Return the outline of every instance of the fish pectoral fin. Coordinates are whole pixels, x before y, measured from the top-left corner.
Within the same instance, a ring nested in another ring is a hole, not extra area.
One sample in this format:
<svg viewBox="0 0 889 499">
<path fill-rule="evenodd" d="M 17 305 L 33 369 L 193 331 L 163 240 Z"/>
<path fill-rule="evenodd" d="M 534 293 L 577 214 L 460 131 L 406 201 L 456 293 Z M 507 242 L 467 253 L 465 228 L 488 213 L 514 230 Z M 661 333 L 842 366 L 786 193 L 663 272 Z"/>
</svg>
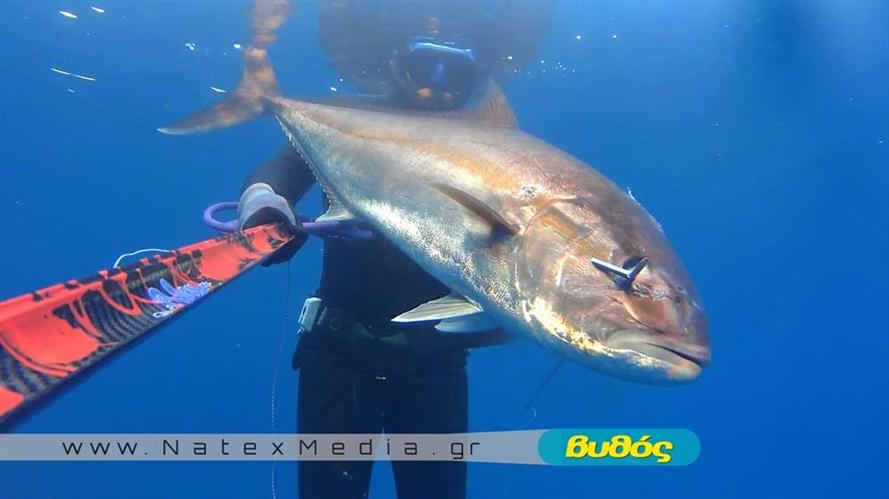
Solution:
<svg viewBox="0 0 889 499">
<path fill-rule="evenodd" d="M 344 221 L 357 219 L 336 197 L 328 193 L 328 198 L 329 206 L 326 212 L 320 216 L 314 221 L 318 222 Z"/>
<path fill-rule="evenodd" d="M 491 227 L 491 235 L 496 238 L 502 236 L 511 236 L 517 234 L 520 230 L 518 226 L 504 217 L 487 204 L 470 194 L 455 187 L 443 184 L 437 184 L 433 186 L 440 192 L 441 192 L 481 219 Z"/>
<path fill-rule="evenodd" d="M 475 315 L 480 315 L 483 311 L 481 307 L 461 296 L 454 294 L 450 294 L 443 297 L 427 302 L 423 303 L 416 307 L 393 318 L 392 322 L 406 323 L 439 320 L 455 319 Z"/>
</svg>

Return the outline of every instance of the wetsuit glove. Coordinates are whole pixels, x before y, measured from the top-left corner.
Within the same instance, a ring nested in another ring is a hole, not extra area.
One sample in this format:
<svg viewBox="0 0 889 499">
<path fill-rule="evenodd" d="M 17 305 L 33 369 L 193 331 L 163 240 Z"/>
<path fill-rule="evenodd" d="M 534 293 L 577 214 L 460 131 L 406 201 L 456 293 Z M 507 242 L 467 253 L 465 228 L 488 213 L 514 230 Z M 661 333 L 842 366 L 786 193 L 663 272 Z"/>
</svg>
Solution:
<svg viewBox="0 0 889 499">
<path fill-rule="evenodd" d="M 244 190 L 238 202 L 238 226 L 240 230 L 268 223 L 279 222 L 287 224 L 296 237 L 268 258 L 262 265 L 267 266 L 284 262 L 290 259 L 308 239 L 308 235 L 304 232 L 297 231 L 297 218 L 288 201 L 282 196 L 274 192 L 271 186 L 265 183 L 254 183 Z"/>
</svg>

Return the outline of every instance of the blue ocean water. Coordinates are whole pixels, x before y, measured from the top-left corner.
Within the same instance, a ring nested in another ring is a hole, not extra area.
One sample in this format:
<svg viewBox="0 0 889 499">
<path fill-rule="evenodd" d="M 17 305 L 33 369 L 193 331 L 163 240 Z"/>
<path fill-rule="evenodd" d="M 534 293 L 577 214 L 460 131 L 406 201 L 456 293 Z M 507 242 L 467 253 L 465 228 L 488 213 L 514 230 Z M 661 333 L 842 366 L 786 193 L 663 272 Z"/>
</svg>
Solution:
<svg viewBox="0 0 889 499">
<path fill-rule="evenodd" d="M 889 3 L 853 2 L 608 2 L 559 4 L 538 60 L 505 86 L 523 128 L 580 157 L 632 192 L 658 219 L 699 286 L 711 321 L 713 363 L 696 383 L 670 388 L 639 386 L 604 377 L 576 366 L 563 367 L 530 410 L 525 405 L 557 359 L 526 341 L 470 355 L 471 431 L 564 427 L 683 427 L 697 432 L 703 445 L 699 461 L 686 468 L 577 468 L 470 465 L 469 498 L 537 498 L 886 497 L 889 346 L 886 284 L 889 280 Z M 0 205 L 2 209 L 0 297 L 5 298 L 109 266 L 120 253 L 147 246 L 175 247 L 211 236 L 199 219 L 206 204 L 235 198 L 245 175 L 285 141 L 273 120 L 261 120 L 207 135 L 164 137 L 155 128 L 221 98 L 210 86 L 231 90 L 242 69 L 234 43 L 247 43 L 245 2 L 4 2 L 0 7 L 3 63 L 0 67 Z M 313 240 L 290 264 L 252 272 L 111 362 L 11 429 L 16 432 L 295 432 L 295 374 L 289 368 L 294 308 L 318 283 L 321 244 Z M 257 498 L 273 496 L 270 463 L 3 463 L 0 467 L 1 498 Z M 300 4 L 271 53 L 283 89 L 289 95 L 328 95 L 339 84 L 317 44 L 317 6 Z M 295 464 L 278 464 L 275 483 L 277 497 L 295 496 Z M 388 463 L 377 463 L 370 497 L 395 496 Z M 317 215 L 320 197 L 314 191 L 301 205 L 302 212 Z M 89 81 L 51 71 L 50 67 L 96 79 Z"/>
</svg>

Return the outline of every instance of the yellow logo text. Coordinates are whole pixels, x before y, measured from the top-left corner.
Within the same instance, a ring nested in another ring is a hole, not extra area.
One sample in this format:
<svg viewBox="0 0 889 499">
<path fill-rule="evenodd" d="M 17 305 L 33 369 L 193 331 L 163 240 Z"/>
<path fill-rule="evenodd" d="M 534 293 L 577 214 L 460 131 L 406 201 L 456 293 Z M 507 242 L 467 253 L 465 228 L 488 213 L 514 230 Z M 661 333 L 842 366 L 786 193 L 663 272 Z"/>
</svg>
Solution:
<svg viewBox="0 0 889 499">
<path fill-rule="evenodd" d="M 615 435 L 609 440 L 600 442 L 596 441 L 590 441 L 587 435 L 574 435 L 568 439 L 565 454 L 565 458 L 582 458 L 587 457 L 597 459 L 606 458 L 623 459 L 629 457 L 643 459 L 656 455 L 658 463 L 669 463 L 672 458 L 666 451 L 673 450 L 673 443 L 669 441 L 648 442 L 652 435 L 644 435 L 635 442 L 629 435 Z"/>
</svg>

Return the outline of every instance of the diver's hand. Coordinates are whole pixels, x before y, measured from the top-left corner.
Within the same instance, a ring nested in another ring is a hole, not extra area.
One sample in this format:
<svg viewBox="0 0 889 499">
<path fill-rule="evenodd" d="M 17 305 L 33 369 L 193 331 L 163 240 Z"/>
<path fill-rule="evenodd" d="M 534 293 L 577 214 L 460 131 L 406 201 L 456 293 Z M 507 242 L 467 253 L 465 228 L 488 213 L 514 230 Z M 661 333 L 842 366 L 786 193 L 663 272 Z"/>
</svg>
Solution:
<svg viewBox="0 0 889 499">
<path fill-rule="evenodd" d="M 268 223 L 281 222 L 286 224 L 295 235 L 294 239 L 281 248 L 268 258 L 262 265 L 267 266 L 284 262 L 290 259 L 302 246 L 308 238 L 307 233 L 297 230 L 297 218 L 288 201 L 273 190 L 267 183 L 255 183 L 247 188 L 240 197 L 238 205 L 238 226 L 240 230 Z"/>
</svg>

